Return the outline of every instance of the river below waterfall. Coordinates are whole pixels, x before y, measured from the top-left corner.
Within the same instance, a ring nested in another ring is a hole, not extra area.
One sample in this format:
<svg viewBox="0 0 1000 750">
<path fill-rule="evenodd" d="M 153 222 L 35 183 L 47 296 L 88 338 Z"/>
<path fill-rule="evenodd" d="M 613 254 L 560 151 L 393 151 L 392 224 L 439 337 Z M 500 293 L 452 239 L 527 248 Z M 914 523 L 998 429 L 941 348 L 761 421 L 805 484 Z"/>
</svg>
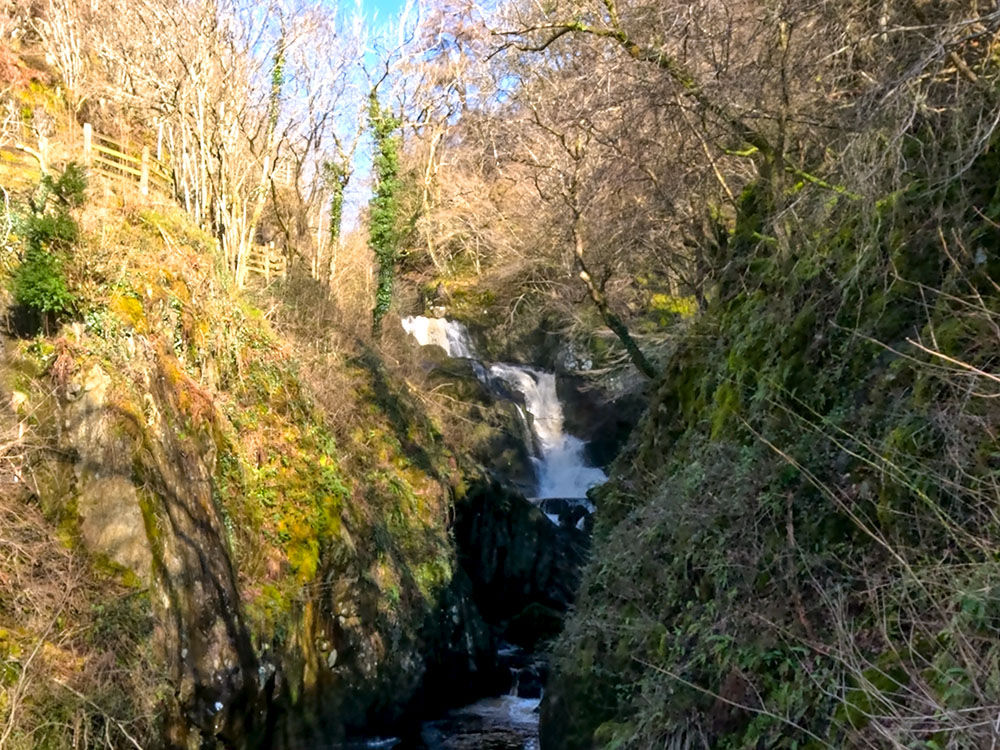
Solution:
<svg viewBox="0 0 1000 750">
<path fill-rule="evenodd" d="M 405 738 L 393 737 L 364 739 L 338 746 L 336 750 L 538 750 L 538 710 L 540 699 L 527 699 L 514 696 L 500 696 L 481 700 L 467 706 L 450 711 L 445 716 L 424 722 L 415 736 Z"/>
<path fill-rule="evenodd" d="M 502 696 L 482 700 L 470 705 L 450 712 L 445 717 L 423 724 L 419 746 L 428 750 L 536 750 L 538 746 L 538 707 L 541 699 L 528 699 L 511 696 Z M 412 750 L 405 745 L 401 745 L 399 750 Z"/>
<path fill-rule="evenodd" d="M 606 481 L 607 477 L 600 467 L 587 465 L 585 441 L 566 432 L 564 406 L 557 393 L 557 374 L 527 365 L 497 362 L 487 363 L 480 361 L 473 339 L 463 324 L 448 319 L 412 316 L 402 319 L 403 328 L 422 346 L 438 346 L 452 359 L 470 360 L 476 377 L 493 394 L 514 404 L 530 438 L 528 449 L 535 472 L 535 485 L 528 499 L 539 506 L 553 524 L 583 528 L 585 519 L 594 509 L 586 497 L 588 490 Z M 515 676 L 511 694 L 481 700 L 424 723 L 416 737 L 368 742 L 367 747 L 394 747 L 400 750 L 535 750 L 538 746 L 538 727 L 541 681 L 531 690 L 518 689 L 517 669 L 512 669 Z"/>
</svg>

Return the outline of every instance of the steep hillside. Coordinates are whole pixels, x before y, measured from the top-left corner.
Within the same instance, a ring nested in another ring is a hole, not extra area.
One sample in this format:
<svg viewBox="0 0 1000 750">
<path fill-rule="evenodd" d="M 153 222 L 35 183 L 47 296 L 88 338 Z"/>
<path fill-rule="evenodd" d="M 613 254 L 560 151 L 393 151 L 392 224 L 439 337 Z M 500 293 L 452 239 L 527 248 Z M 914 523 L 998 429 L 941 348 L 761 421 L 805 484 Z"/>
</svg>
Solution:
<svg viewBox="0 0 1000 750">
<path fill-rule="evenodd" d="M 72 212 L 82 230 L 60 265 L 73 298 L 62 324 L 48 324 L 49 332 L 4 339 L 2 374 L 5 423 L 15 425 L 7 445 L 0 532 L 14 541 L 0 581 L 0 672 L 5 748 L 72 746 L 106 734 L 113 746 L 150 743 L 161 735 L 171 747 L 191 747 L 198 737 L 270 747 L 319 731 L 331 738 L 376 719 L 388 726 L 406 710 L 419 685 L 440 670 L 466 692 L 490 678 L 491 636 L 471 604 L 447 531 L 450 504 L 465 491 L 458 463 L 394 377 L 362 345 L 335 362 L 338 414 L 330 421 L 303 383 L 290 350 L 226 279 L 212 239 L 192 227 L 177 209 L 148 209 L 111 195 Z M 429 699 L 444 704 L 454 699 L 446 686 Z M 12 234 L 7 251 L 16 254 L 21 238 Z"/>
<path fill-rule="evenodd" d="M 834 199 L 781 250 L 760 234 L 767 205 L 757 184 L 744 193 L 735 229 L 719 232 L 720 250 L 731 260 L 705 311 L 678 341 L 643 422 L 599 497 L 593 558 L 586 570 L 576 611 L 557 650 L 557 677 L 543 709 L 543 744 L 549 748 L 623 747 L 802 748 L 837 747 L 985 748 L 996 742 L 994 719 L 1000 694 L 1000 571 L 996 555 L 1000 412 L 997 384 L 1000 253 L 996 142 L 966 170 L 943 185 L 915 168 L 906 187 L 873 206 L 851 198 Z"/>
</svg>

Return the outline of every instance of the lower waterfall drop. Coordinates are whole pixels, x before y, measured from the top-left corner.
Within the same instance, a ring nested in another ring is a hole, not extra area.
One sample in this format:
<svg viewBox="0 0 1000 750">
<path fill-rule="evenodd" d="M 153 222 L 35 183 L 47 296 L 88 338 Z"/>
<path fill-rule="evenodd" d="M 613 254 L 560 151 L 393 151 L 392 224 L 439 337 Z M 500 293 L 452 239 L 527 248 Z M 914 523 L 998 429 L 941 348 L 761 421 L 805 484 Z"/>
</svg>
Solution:
<svg viewBox="0 0 1000 750">
<path fill-rule="evenodd" d="M 557 395 L 555 374 L 519 365 L 498 363 L 490 366 L 489 375 L 500 380 L 523 397 L 527 411 L 532 417 L 530 428 L 538 443 L 536 465 L 538 472 L 538 489 L 535 499 L 583 499 L 589 489 L 606 481 L 608 476 L 599 468 L 588 466 L 585 461 L 585 443 L 577 437 L 565 433 L 562 405 Z"/>
</svg>

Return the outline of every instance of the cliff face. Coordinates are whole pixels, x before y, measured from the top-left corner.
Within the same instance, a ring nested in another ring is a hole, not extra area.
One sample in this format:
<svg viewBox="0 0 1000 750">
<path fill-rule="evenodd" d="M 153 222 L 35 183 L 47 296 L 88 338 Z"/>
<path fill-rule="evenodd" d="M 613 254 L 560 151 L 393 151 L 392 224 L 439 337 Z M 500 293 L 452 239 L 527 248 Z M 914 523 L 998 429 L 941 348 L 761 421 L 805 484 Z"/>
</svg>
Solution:
<svg viewBox="0 0 1000 750">
<path fill-rule="evenodd" d="M 171 212 L 94 212 L 82 215 L 88 247 L 78 248 L 68 271 L 80 290 L 81 319 L 47 336 L 6 340 L 2 371 L 7 419 L 32 445 L 17 457 L 16 479 L 2 495 L 5 512 L 32 513 L 37 532 L 50 535 L 49 547 L 72 556 L 90 589 L 103 587 L 130 601 L 135 653 L 113 655 L 89 634 L 99 627 L 117 598 L 104 603 L 99 593 L 72 603 L 74 633 L 56 638 L 71 622 L 47 610 L 34 619 L 10 597 L 0 597 L 1 658 L 13 665 L 4 685 L 23 683 L 20 718 L 46 704 L 68 718 L 47 728 L 54 746 L 128 717 L 127 733 L 146 743 L 162 736 L 169 747 L 188 747 L 214 737 L 232 745 L 277 747 L 321 731 L 329 738 L 376 720 L 389 724 L 401 718 L 430 669 L 446 669 L 466 691 L 492 678 L 492 636 L 473 607 L 448 534 L 449 507 L 465 491 L 457 461 L 373 354 L 361 350 L 339 364 L 337 418 L 324 414 L 303 386 L 288 348 L 216 272 L 212 242 Z M 143 675 L 140 688 L 116 692 L 116 706 L 85 702 L 89 665 L 107 658 Z M 58 641 L 78 656 L 58 676 L 44 659 L 24 663 L 33 644 Z M 36 741 L 15 722 L 10 746 L 29 747 Z M 456 697 L 444 692 L 430 698 L 445 705 Z M 127 744 L 124 727 L 111 741 Z"/>
<path fill-rule="evenodd" d="M 998 286 L 995 155 L 985 154 L 947 192 L 971 197 L 971 206 L 924 189 L 920 181 L 878 206 L 829 205 L 824 226 L 794 237 L 781 252 L 740 230 L 755 220 L 748 200 L 734 232 L 722 236 L 732 261 L 697 321 L 678 341 L 643 421 L 600 494 L 591 560 L 554 661 L 555 674 L 543 707 L 542 738 L 545 748 L 632 747 L 986 747 L 993 740 L 988 709 L 1000 695 L 995 666 L 998 655 L 996 476 L 1000 463 L 996 437 L 1000 422 L 996 387 Z"/>
</svg>

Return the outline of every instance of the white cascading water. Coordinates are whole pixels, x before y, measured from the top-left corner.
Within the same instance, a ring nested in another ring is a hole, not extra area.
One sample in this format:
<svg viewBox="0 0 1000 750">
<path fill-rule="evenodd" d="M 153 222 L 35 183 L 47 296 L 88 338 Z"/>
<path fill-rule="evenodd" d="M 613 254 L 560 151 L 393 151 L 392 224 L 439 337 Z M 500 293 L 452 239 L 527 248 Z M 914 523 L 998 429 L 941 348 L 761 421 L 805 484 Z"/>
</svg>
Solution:
<svg viewBox="0 0 1000 750">
<path fill-rule="evenodd" d="M 422 316 L 407 316 L 402 319 L 402 326 L 407 333 L 414 337 L 421 346 L 435 345 L 440 347 L 452 358 L 474 358 L 474 346 L 467 328 L 459 322 L 441 318 L 429 318 Z"/>
<path fill-rule="evenodd" d="M 584 441 L 565 432 L 562 405 L 557 397 L 555 374 L 518 365 L 504 364 L 492 364 L 489 369 L 491 376 L 498 378 L 524 397 L 526 410 L 532 415 L 531 429 L 538 442 L 538 461 L 539 485 L 536 499 L 562 498 L 577 499 L 586 497 L 587 490 L 607 480 L 605 473 L 599 468 L 587 466 L 584 460 Z"/>
<path fill-rule="evenodd" d="M 557 396 L 555 374 L 520 365 L 497 363 L 490 366 L 488 374 L 480 365 L 473 369 L 485 383 L 491 378 L 501 381 L 511 390 L 523 396 L 525 409 L 530 413 L 529 427 L 537 442 L 537 455 L 535 461 L 538 477 L 537 500 L 556 498 L 569 499 L 584 499 L 589 489 L 606 481 L 607 477 L 601 469 L 587 466 L 584 459 L 585 442 L 564 432 L 564 418 L 562 405 Z M 466 327 L 457 321 L 419 316 L 410 316 L 402 319 L 403 328 L 422 346 L 438 345 L 452 358 L 475 359 L 474 345 Z"/>
</svg>

